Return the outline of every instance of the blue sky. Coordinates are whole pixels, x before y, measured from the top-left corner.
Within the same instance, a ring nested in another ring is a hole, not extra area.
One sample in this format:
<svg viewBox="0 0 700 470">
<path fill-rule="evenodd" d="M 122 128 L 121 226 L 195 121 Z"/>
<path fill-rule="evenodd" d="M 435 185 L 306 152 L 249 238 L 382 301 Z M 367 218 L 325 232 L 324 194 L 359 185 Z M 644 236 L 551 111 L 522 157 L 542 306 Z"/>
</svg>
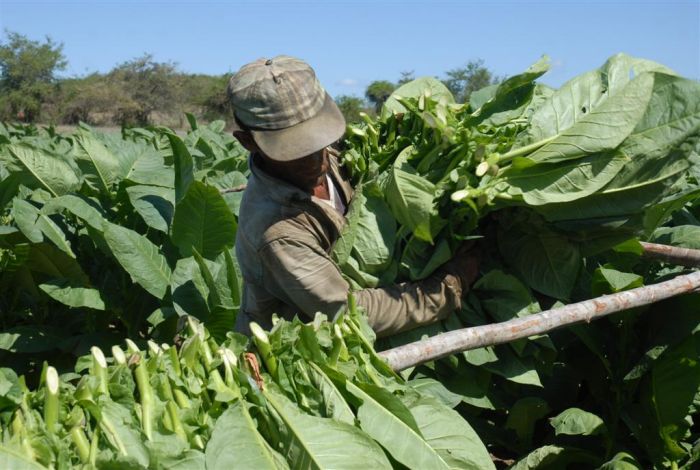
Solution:
<svg viewBox="0 0 700 470">
<path fill-rule="evenodd" d="M 572 77 L 602 64 L 609 56 L 620 51 L 661 62 L 685 76 L 700 80 L 700 0 L 670 1 L 619 0 L 610 2 L 596 1 L 414 1 L 247 1 L 64 1 L 0 0 L 0 27 L 38 40 L 47 35 L 62 44 L 70 65 L 63 76 L 81 76 L 93 71 L 106 72 L 117 64 L 151 52 L 158 61 L 175 61 L 182 71 L 212 74 L 230 73 L 253 59 L 281 54 L 293 55 L 308 60 L 331 95 L 350 94 L 361 96 L 367 84 L 376 79 L 398 80 L 401 72 L 413 70 L 416 76 L 438 75 L 480 57 L 498 76 L 519 73 L 545 53 L 551 57 L 552 69 L 542 81 L 556 87 Z"/>
</svg>

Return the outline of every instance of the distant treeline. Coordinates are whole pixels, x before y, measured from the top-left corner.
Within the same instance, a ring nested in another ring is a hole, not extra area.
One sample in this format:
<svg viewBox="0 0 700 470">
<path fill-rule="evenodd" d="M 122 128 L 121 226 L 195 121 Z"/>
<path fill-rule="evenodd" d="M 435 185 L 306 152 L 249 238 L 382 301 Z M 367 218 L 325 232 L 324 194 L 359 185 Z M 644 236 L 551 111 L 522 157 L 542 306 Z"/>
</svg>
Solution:
<svg viewBox="0 0 700 470">
<path fill-rule="evenodd" d="M 5 31 L 5 38 L 0 44 L 0 121 L 15 121 L 60 124 L 75 124 L 82 122 L 97 126 L 139 126 L 155 124 L 178 128 L 186 126 L 184 112 L 190 112 L 203 121 L 221 120 L 229 121 L 232 115 L 226 92 L 229 74 L 211 75 L 182 73 L 173 62 L 156 62 L 150 53 L 117 65 L 107 73 L 94 73 L 80 78 L 58 78 L 57 73 L 66 68 L 68 63 L 63 53 L 63 45 L 46 38 L 43 42 L 32 40 L 18 33 Z M 397 86 L 413 79 L 413 72 L 403 72 L 398 81 L 377 80 L 367 86 L 364 97 L 345 95 L 334 98 L 349 121 L 358 121 L 360 111 L 373 115 Z M 472 91 L 498 81 L 491 71 L 483 66 L 483 60 L 470 61 L 463 67 L 446 72 L 443 81 L 459 101 L 466 100 Z"/>
</svg>

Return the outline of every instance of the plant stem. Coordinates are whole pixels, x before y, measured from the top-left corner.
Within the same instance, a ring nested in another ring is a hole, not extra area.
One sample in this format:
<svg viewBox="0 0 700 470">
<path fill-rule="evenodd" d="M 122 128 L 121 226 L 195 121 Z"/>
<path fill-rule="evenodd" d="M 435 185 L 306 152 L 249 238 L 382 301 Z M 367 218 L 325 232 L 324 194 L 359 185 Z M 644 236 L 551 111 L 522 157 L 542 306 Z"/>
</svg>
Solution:
<svg viewBox="0 0 700 470">
<path fill-rule="evenodd" d="M 99 441 L 101 432 L 101 428 L 99 424 L 98 424 L 95 429 L 93 433 L 92 438 L 90 442 L 89 463 L 94 468 L 95 466 L 97 455 L 99 451 Z"/>
<path fill-rule="evenodd" d="M 256 345 L 268 370 L 273 377 L 277 378 L 277 363 L 276 359 L 272 353 L 267 333 L 255 322 L 250 322 L 250 329 L 253 335 L 253 338 Z"/>
<path fill-rule="evenodd" d="M 498 162 L 499 166 L 508 163 L 513 159 L 520 156 L 526 155 L 542 147 L 552 141 L 559 136 L 555 135 L 550 137 L 528 145 L 519 148 L 508 152 L 504 154 L 499 157 Z"/>
<path fill-rule="evenodd" d="M 168 401 L 166 406 L 167 410 L 167 414 L 169 415 L 172 425 L 173 430 L 184 442 L 188 442 L 187 434 L 185 432 L 178 414 L 178 410 L 177 407 L 173 401 Z"/>
<path fill-rule="evenodd" d="M 330 356 L 328 361 L 330 366 L 334 367 L 337 363 L 341 353 L 345 349 L 347 355 L 347 350 L 343 340 L 342 334 L 338 325 L 333 323 L 333 339 L 332 337 L 333 344 Z"/>
<path fill-rule="evenodd" d="M 104 354 L 100 348 L 94 346 L 91 348 L 91 352 L 93 359 L 93 375 L 98 378 L 98 391 L 102 394 L 109 396 L 107 369 L 107 363 Z"/>
<path fill-rule="evenodd" d="M 90 444 L 83 430 L 78 426 L 76 426 L 71 429 L 70 433 L 72 441 L 75 446 L 80 459 L 81 459 L 82 463 L 87 464 L 90 459 Z"/>
<path fill-rule="evenodd" d="M 153 424 L 153 392 L 149 380 L 149 375 L 146 366 L 145 361 L 141 359 L 134 372 L 140 397 L 142 424 L 144 432 L 148 440 L 152 440 Z"/>
<path fill-rule="evenodd" d="M 48 431 L 51 435 L 55 432 L 55 428 L 58 421 L 59 409 L 59 378 L 56 370 L 54 367 L 48 366 L 46 373 L 46 392 L 44 404 L 44 420 Z"/>
<path fill-rule="evenodd" d="M 173 395 L 176 402 L 178 406 L 182 409 L 186 409 L 190 407 L 189 397 L 180 389 L 175 387 L 173 390 Z"/>
<path fill-rule="evenodd" d="M 125 353 L 124 352 L 118 345 L 114 345 L 113 347 L 112 345 L 112 355 L 116 363 L 120 365 L 126 365 L 127 362 Z"/>
<path fill-rule="evenodd" d="M 180 365 L 179 359 L 176 348 L 175 347 L 171 347 L 167 352 L 170 358 L 170 361 L 173 368 L 177 376 L 180 377 L 182 376 L 182 371 Z"/>
</svg>

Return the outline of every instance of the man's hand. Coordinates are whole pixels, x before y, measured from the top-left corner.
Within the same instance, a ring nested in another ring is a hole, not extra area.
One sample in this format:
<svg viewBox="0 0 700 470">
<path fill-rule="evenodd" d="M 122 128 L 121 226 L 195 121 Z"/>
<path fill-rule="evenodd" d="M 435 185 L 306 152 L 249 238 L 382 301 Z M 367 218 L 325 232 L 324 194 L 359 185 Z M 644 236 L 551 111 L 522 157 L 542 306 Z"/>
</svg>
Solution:
<svg viewBox="0 0 700 470">
<path fill-rule="evenodd" d="M 459 279 L 463 295 L 467 292 L 476 279 L 478 271 L 479 258 L 475 243 L 468 241 L 460 246 L 454 255 L 452 259 L 445 264 L 442 269 L 445 273 L 453 275 Z"/>
</svg>

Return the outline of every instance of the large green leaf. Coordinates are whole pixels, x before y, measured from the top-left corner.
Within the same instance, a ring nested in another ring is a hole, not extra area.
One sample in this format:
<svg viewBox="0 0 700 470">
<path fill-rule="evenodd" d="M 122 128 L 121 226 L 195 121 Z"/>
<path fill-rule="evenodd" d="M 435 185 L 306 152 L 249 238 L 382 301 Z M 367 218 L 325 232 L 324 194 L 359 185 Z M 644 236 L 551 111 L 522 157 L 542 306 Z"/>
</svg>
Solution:
<svg viewBox="0 0 700 470">
<path fill-rule="evenodd" d="M 612 150 L 622 143 L 637 125 L 646 110 L 653 92 L 654 76 L 650 73 L 643 74 L 630 82 L 616 94 L 603 99 L 609 91 L 601 81 L 599 73 L 592 73 L 580 77 L 566 84 L 535 112 L 531 121 L 531 132 L 537 133 L 540 140 L 546 138 L 553 139 L 541 148 L 528 155 L 528 159 L 535 162 L 555 162 L 580 158 L 584 156 Z"/>
<path fill-rule="evenodd" d="M 19 171 L 28 175 L 37 186 L 45 189 L 55 196 L 59 196 L 75 190 L 79 184 L 79 180 L 73 168 L 62 157 L 34 147 L 28 144 L 12 144 L 7 146 L 8 154 L 12 157 L 8 162 L 9 171 Z"/>
<path fill-rule="evenodd" d="M 433 398 L 425 396 L 409 405 L 409 410 L 414 417 L 424 439 L 440 456 L 451 469 L 495 469 L 495 466 L 484 444 L 476 433 L 466 420 L 455 411 L 443 405 Z M 427 467 L 414 467 L 418 468 L 429 468 Z"/>
<path fill-rule="evenodd" d="M 522 317 L 540 312 L 540 307 L 526 287 L 514 276 L 505 273 L 497 268 L 488 272 L 475 283 L 473 289 L 478 295 L 481 306 L 496 322 L 503 322 L 518 317 Z"/>
<path fill-rule="evenodd" d="M 75 258 L 75 254 L 72 249 L 70 242 L 67 240 L 64 232 L 55 222 L 29 202 L 18 198 L 13 199 L 13 215 L 18 226 L 25 236 L 31 241 L 35 243 L 41 242 L 45 237 L 52 242 L 61 250 L 73 258 Z"/>
<path fill-rule="evenodd" d="M 30 241 L 36 243 L 43 241 L 43 236 L 41 230 L 37 227 L 36 222 L 40 211 L 32 204 L 28 201 L 18 198 L 13 198 L 12 213 L 15 223 L 24 236 Z"/>
<path fill-rule="evenodd" d="M 610 294 L 643 286 L 643 280 L 642 276 L 632 273 L 624 272 L 610 268 L 606 265 L 596 269 L 592 277 L 591 284 L 591 291 L 593 296 L 597 297 L 604 294 Z"/>
<path fill-rule="evenodd" d="M 193 257 L 179 259 L 171 276 L 171 289 L 173 300 L 173 305 L 178 314 L 183 315 L 191 315 L 201 319 L 205 319 L 210 311 L 207 302 L 209 291 L 202 276 L 200 268 Z"/>
<path fill-rule="evenodd" d="M 200 270 L 204 282 L 207 287 L 209 294 L 207 300 L 209 311 L 205 321 L 208 330 L 216 340 L 221 341 L 225 338 L 227 333 L 233 330 L 236 322 L 236 318 L 238 311 L 237 305 L 233 306 L 229 300 L 228 286 L 226 282 L 221 282 L 217 283 L 209 268 L 208 263 L 217 265 L 217 263 L 206 260 L 195 250 L 193 250 L 193 256 Z M 222 271 L 218 265 L 218 271 Z"/>
<path fill-rule="evenodd" d="M 700 133 L 700 84 L 694 81 L 659 73 L 653 73 L 653 92 L 648 107 L 631 134 L 619 147 L 619 151 L 631 159 L 605 189 L 606 192 L 620 191 L 639 186 L 648 186 L 659 180 L 676 176 L 689 167 L 688 158 L 693 151 L 697 149 L 697 140 Z"/>
<path fill-rule="evenodd" d="M 204 453 L 190 448 L 181 455 L 171 457 L 167 457 L 159 461 L 162 466 L 162 468 L 170 470 L 205 470 L 207 469 L 205 457 Z"/>
<path fill-rule="evenodd" d="M 431 222 L 436 211 L 434 207 L 435 185 L 415 172 L 409 165 L 405 164 L 405 160 L 410 152 L 410 146 L 408 152 L 402 157 L 397 158 L 396 162 L 388 172 L 388 178 L 384 186 L 385 198 L 390 209 L 400 224 L 405 226 L 410 230 L 420 239 L 431 243 L 433 236 Z"/>
<path fill-rule="evenodd" d="M 357 409 L 357 417 L 361 429 L 382 445 L 391 455 L 397 461 L 410 468 L 450 469 L 450 466 L 422 435 L 414 418 L 403 404 L 389 392 L 376 386 L 362 385 L 362 388 L 347 381 L 346 386 L 347 391 L 358 399 L 360 403 Z"/>
<path fill-rule="evenodd" d="M 550 420 L 551 425 L 554 427 L 556 435 L 564 434 L 567 435 L 592 435 L 604 433 L 606 429 L 603 420 L 594 414 L 577 408 L 570 408 L 565 410 L 555 417 Z"/>
<path fill-rule="evenodd" d="M 659 432 L 669 453 L 680 458 L 685 453 L 679 443 L 684 437 L 687 430 L 690 425 L 686 418 L 690 413 L 694 399 L 700 388 L 700 344 L 699 335 L 694 335 L 689 337 L 681 343 L 665 351 L 655 362 L 652 368 L 651 397 L 652 406 L 659 426 Z"/>
<path fill-rule="evenodd" d="M 281 455 L 271 448 L 258 431 L 255 423 L 249 413 L 245 402 L 238 400 L 233 404 L 217 419 L 210 439 L 205 450 L 206 465 L 208 469 L 249 469 L 254 470 L 261 469 L 284 469 L 289 467 Z"/>
<path fill-rule="evenodd" d="M 280 440 L 278 446 L 292 468 L 315 469 L 339 468 L 364 470 L 369 469 L 390 469 L 391 465 L 380 447 L 368 436 L 355 427 L 346 423 L 304 414 L 291 402 L 273 386 L 266 386 L 264 392 L 270 411 L 279 422 Z"/>
<path fill-rule="evenodd" d="M 409 279 L 413 281 L 424 279 L 432 274 L 437 269 L 453 257 L 453 253 L 446 238 L 441 237 L 433 243 L 429 243 L 412 236 L 408 240 L 404 247 L 400 262 L 402 269 L 408 269 Z M 393 278 L 389 277 L 385 283 L 393 283 Z M 386 274 L 382 276 L 385 278 Z"/>
<path fill-rule="evenodd" d="M 483 364 L 483 368 L 512 382 L 524 385 L 529 385 L 538 387 L 542 387 L 542 383 L 538 372 L 530 358 L 521 358 L 511 351 L 512 345 L 504 345 L 502 346 L 496 346 L 495 352 L 497 359 L 496 361 L 490 361 Z"/>
<path fill-rule="evenodd" d="M 700 226 L 690 225 L 680 225 L 682 226 L 668 227 L 662 227 L 653 232 L 652 239 L 653 242 L 668 245 L 694 249 L 700 249 Z"/>
<path fill-rule="evenodd" d="M 646 109 L 652 94 L 653 80 L 652 71 L 669 72 L 666 68 L 652 62 L 619 54 L 610 58 L 601 68 L 578 76 L 566 83 L 535 110 L 523 143 L 531 143 L 549 139 L 554 140 L 529 156 L 536 161 L 552 161 L 583 156 L 587 153 L 596 153 L 617 147 L 637 124 Z"/>
<path fill-rule="evenodd" d="M 240 273 L 240 269 L 238 267 L 236 258 L 231 254 L 230 250 L 224 250 L 224 263 L 226 274 L 226 282 L 228 285 L 228 289 L 232 306 L 236 307 L 241 305 L 242 297 L 242 277 Z"/>
<path fill-rule="evenodd" d="M 536 423 L 539 420 L 547 415 L 550 411 L 550 407 L 544 399 L 537 397 L 527 397 L 517 400 L 509 410 L 505 426 L 506 429 L 512 429 L 517 435 L 520 442 L 527 446 L 531 445 Z"/>
<path fill-rule="evenodd" d="M 9 368 L 2 367 L 4 368 L 0 368 L 0 410 L 4 410 L 6 407 L 12 409 L 21 404 L 23 398 L 24 392 L 20 384 L 19 379 L 15 371 Z"/>
<path fill-rule="evenodd" d="M 345 400 L 333 381 L 327 376 L 325 371 L 320 367 L 312 362 L 307 363 L 309 377 L 314 386 L 322 395 L 326 414 L 325 416 L 341 422 L 345 422 L 352 425 L 355 425 L 355 416 L 350 407 Z"/>
<path fill-rule="evenodd" d="M 522 169 L 514 165 L 503 175 L 506 181 L 517 190 L 510 193 L 520 194 L 526 203 L 533 206 L 565 202 L 585 197 L 598 191 L 614 178 L 629 160 L 623 154 L 616 152 L 611 152 L 600 154 L 595 154 L 574 160 L 555 163 L 536 164 Z"/>
<path fill-rule="evenodd" d="M 356 213 L 357 221 L 352 249 L 355 258 L 358 262 L 360 269 L 369 274 L 382 274 L 392 262 L 396 235 L 396 222 L 385 202 L 377 197 L 370 195 L 360 204 L 359 209 Z"/>
<path fill-rule="evenodd" d="M 105 195 L 112 196 L 112 186 L 117 182 L 117 178 L 119 171 L 119 163 L 117 157 L 105 147 L 105 145 L 92 134 L 87 132 L 79 132 L 76 136 L 76 143 L 75 158 L 86 180 Z"/>
<path fill-rule="evenodd" d="M 610 460 L 601 465 L 598 470 L 640 470 L 643 468 L 637 461 L 633 456 L 625 452 L 619 452 Z"/>
<path fill-rule="evenodd" d="M 144 145 L 136 149 L 137 153 L 132 160 L 122 159 L 122 164 L 127 166 L 122 168 L 122 173 L 125 174 L 125 178 L 134 183 L 139 184 L 158 186 L 174 188 L 175 180 L 175 176 L 172 168 L 165 165 L 163 156 L 151 146 Z"/>
<path fill-rule="evenodd" d="M 523 224 L 516 227 L 512 227 L 499 233 L 499 247 L 507 263 L 512 266 L 529 287 L 540 292 L 560 300 L 568 299 L 578 276 L 582 261 L 578 247 L 563 236 L 547 230 L 543 225 L 532 231 Z"/>
<path fill-rule="evenodd" d="M 174 210 L 174 190 L 160 186 L 136 185 L 126 189 L 131 204 L 143 219 L 147 225 L 157 230 L 168 233 Z"/>
<path fill-rule="evenodd" d="M 54 327 L 27 325 L 23 325 L 3 330 L 0 334 L 0 350 L 4 350 L 12 352 L 29 354 L 50 351 L 58 347 L 61 336 L 61 332 Z"/>
<path fill-rule="evenodd" d="M 139 465 L 147 468 L 149 464 L 149 455 L 140 431 L 133 419 L 132 415 L 127 408 L 108 399 L 103 398 L 96 404 L 90 403 L 87 407 L 100 424 L 100 428 L 105 439 L 114 450 L 122 464 L 127 462 L 132 465 Z"/>
<path fill-rule="evenodd" d="M 42 207 L 41 212 L 46 215 L 51 215 L 62 210 L 66 210 L 83 221 L 88 225 L 96 230 L 101 231 L 105 217 L 99 208 L 95 207 L 99 203 L 80 196 L 71 194 L 67 194 L 50 200 Z"/>
<path fill-rule="evenodd" d="M 57 301 L 67 306 L 76 308 L 83 307 L 99 310 L 104 310 L 105 306 L 104 302 L 99 291 L 95 289 L 76 285 L 71 285 L 67 280 L 54 280 L 39 285 L 39 288 L 52 298 Z"/>
<path fill-rule="evenodd" d="M 538 101 L 544 99 L 543 95 L 550 92 L 548 88 L 533 82 L 549 70 L 549 58 L 544 56 L 532 65 L 523 73 L 508 78 L 499 84 L 486 87 L 473 93 L 468 97 L 473 113 L 469 118 L 470 124 L 494 126 L 502 125 L 523 115 L 527 109 L 533 105 L 533 99 Z"/>
<path fill-rule="evenodd" d="M 421 77 L 402 85 L 393 92 L 384 104 L 382 110 L 382 119 L 385 119 L 393 113 L 404 113 L 408 110 L 397 101 L 396 96 L 407 98 L 418 98 L 427 91 L 433 99 L 447 103 L 454 103 L 454 97 L 447 87 L 439 80 L 433 77 Z"/>
<path fill-rule="evenodd" d="M 42 213 L 39 213 L 37 218 L 36 225 L 46 238 L 52 242 L 61 250 L 73 258 L 77 257 L 76 256 L 72 249 L 70 242 L 66 238 L 64 231 L 50 218 Z"/>
<path fill-rule="evenodd" d="M 586 198 L 562 204 L 553 204 L 542 206 L 537 209 L 551 221 L 576 219 L 583 220 L 588 227 L 594 226 L 591 219 L 617 217 L 622 222 L 652 206 L 673 189 L 673 185 L 695 161 L 691 161 L 696 150 L 700 126 L 700 85 L 692 81 L 656 72 L 653 76 L 653 93 L 646 111 L 631 134 L 616 150 L 630 159 L 605 186 Z M 685 193 L 680 190 L 674 198 L 683 198 Z M 666 103 L 675 103 L 671 107 Z"/>
<path fill-rule="evenodd" d="M 333 256 L 337 263 L 341 266 L 347 263 L 352 253 L 361 215 L 362 207 L 367 200 L 363 193 L 363 189 L 362 185 L 358 185 L 355 189 L 355 193 L 349 205 L 345 216 L 347 222 L 333 248 Z"/>
<path fill-rule="evenodd" d="M 543 468 L 565 468 L 563 465 L 563 456 L 566 452 L 566 448 L 553 445 L 546 445 L 536 449 L 531 452 L 512 466 L 512 470 L 533 470 Z"/>
<path fill-rule="evenodd" d="M 60 279 L 67 279 L 80 285 L 89 285 L 89 279 L 76 260 L 52 245 L 45 243 L 31 245 L 31 249 L 27 266 L 31 271 L 44 274 L 51 278 Z"/>
<path fill-rule="evenodd" d="M 222 175 L 210 176 L 206 178 L 205 182 L 215 187 L 221 191 L 244 187 L 247 183 L 247 179 L 245 175 L 238 171 L 232 171 Z M 238 216 L 240 205 L 244 191 L 239 190 L 237 191 L 228 191 L 222 194 L 223 197 L 230 209 L 232 213 Z"/>
<path fill-rule="evenodd" d="M 600 462 L 600 456 L 591 452 L 572 447 L 563 447 L 556 445 L 545 445 L 532 451 L 526 456 L 522 458 L 509 469 L 514 470 L 553 470 L 573 468 L 595 468 Z"/>
<path fill-rule="evenodd" d="M 189 186 L 194 180 L 194 169 L 192 157 L 189 151 L 182 140 L 176 134 L 167 134 L 172 150 L 174 159 L 175 179 L 174 185 L 175 189 L 175 199 L 178 205 L 188 192 Z"/>
<path fill-rule="evenodd" d="M 113 224 L 108 224 L 104 232 L 105 239 L 114 256 L 123 268 L 128 272 L 132 279 L 147 291 L 159 299 L 163 298 L 170 282 L 171 270 L 165 258 L 154 244 L 147 238 L 129 229 Z"/>
<path fill-rule="evenodd" d="M 24 453 L 14 449 L 4 444 L 0 444 L 0 468 L 16 470 L 46 470 L 46 467 L 43 466 L 27 457 Z"/>
<path fill-rule="evenodd" d="M 172 224 L 171 236 L 173 242 L 179 249 L 182 256 L 190 256 L 194 248 L 207 259 L 214 259 L 226 248 L 234 245 L 237 226 L 235 217 L 230 211 L 227 205 L 217 190 L 200 182 L 196 181 L 190 185 L 186 195 L 176 206 Z"/>
</svg>

